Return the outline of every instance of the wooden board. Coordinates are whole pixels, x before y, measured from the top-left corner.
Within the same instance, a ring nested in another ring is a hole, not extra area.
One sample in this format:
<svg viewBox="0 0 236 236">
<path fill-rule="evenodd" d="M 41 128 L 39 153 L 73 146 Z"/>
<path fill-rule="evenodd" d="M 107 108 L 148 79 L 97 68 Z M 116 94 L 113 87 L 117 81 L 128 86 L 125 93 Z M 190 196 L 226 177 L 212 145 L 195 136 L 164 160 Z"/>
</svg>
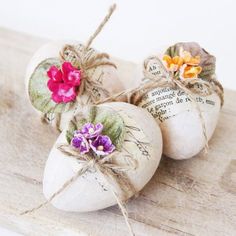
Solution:
<svg viewBox="0 0 236 236">
<path fill-rule="evenodd" d="M 46 40 L 36 38 L 4 29 L 0 29 L 0 156 L 0 225 L 4 227 L 25 235 L 69 235 L 118 236 L 129 235 L 122 216 L 117 206 L 96 212 L 79 214 L 62 212 L 49 205 L 32 214 L 20 216 L 19 213 L 36 205 L 44 200 L 42 192 L 42 179 L 44 166 L 50 150 L 58 135 L 52 128 L 39 122 L 39 116 L 35 112 L 27 99 L 24 86 L 24 74 L 27 63 L 35 50 Z M 206 155 L 199 155 L 189 160 L 181 161 L 176 161 L 163 157 L 160 166 L 152 179 L 143 190 L 138 198 L 127 203 L 131 223 L 137 236 L 172 235 L 210 235 L 214 236 L 221 235 L 236 235 L 236 107 L 235 103 L 236 97 L 236 92 L 225 90 L 225 105 L 222 110 L 217 128 L 210 144 L 210 152 Z"/>
</svg>

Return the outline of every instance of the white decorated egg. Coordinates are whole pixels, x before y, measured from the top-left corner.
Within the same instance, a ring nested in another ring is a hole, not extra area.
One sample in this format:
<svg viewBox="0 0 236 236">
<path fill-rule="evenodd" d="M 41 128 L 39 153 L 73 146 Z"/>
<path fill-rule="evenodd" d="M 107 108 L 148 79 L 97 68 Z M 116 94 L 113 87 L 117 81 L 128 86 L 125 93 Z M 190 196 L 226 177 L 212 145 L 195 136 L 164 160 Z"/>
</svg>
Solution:
<svg viewBox="0 0 236 236">
<path fill-rule="evenodd" d="M 157 169 L 162 153 L 162 137 L 159 127 L 151 115 L 146 111 L 133 105 L 125 103 L 118 102 L 116 103 L 109 103 L 93 107 L 96 111 L 91 112 L 91 107 L 88 116 L 90 120 L 96 123 L 100 120 L 105 128 L 105 134 L 111 134 L 112 140 L 118 150 L 119 146 L 119 153 L 124 156 L 128 154 L 137 165 L 135 169 L 131 169 L 124 172 L 127 179 L 138 193 L 143 188 L 151 178 Z M 92 211 L 102 209 L 113 205 L 117 203 L 110 186 L 102 174 L 92 168 L 78 178 L 57 196 L 52 200 L 52 204 L 57 208 L 63 210 L 81 212 Z M 68 179 L 72 178 L 81 167 L 75 159 L 69 157 L 58 149 L 58 145 L 62 144 L 67 142 L 66 134 L 70 133 L 68 127 L 60 135 L 51 151 L 45 168 L 43 183 L 43 193 L 48 200 Z M 117 157 L 114 162 L 122 165 L 124 159 Z M 134 193 L 130 193 L 126 198 L 130 198 Z M 119 133 L 123 134 L 121 139 Z M 78 121 L 80 119 L 74 119 Z M 122 191 L 122 187 L 119 191 Z"/>
<path fill-rule="evenodd" d="M 163 153 L 167 156 L 177 160 L 190 158 L 198 154 L 206 145 L 211 138 L 215 130 L 223 100 L 223 89 L 219 82 L 215 80 L 215 57 L 211 55 L 203 49 L 196 43 L 178 43 L 168 48 L 162 62 L 158 57 L 149 57 L 144 63 L 147 79 L 150 74 L 156 79 L 156 84 L 152 87 L 137 101 L 136 105 L 149 111 L 160 126 L 163 137 Z M 172 86 L 166 81 L 173 81 Z"/>
</svg>

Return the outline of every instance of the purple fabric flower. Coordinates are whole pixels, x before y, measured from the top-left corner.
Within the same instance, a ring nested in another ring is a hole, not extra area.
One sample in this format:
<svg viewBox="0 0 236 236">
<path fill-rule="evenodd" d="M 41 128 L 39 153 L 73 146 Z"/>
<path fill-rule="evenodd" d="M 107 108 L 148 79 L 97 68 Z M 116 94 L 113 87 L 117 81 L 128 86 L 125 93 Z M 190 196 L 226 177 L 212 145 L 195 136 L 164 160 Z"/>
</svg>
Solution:
<svg viewBox="0 0 236 236">
<path fill-rule="evenodd" d="M 80 129 L 82 130 L 76 131 L 76 134 L 79 133 L 83 134 L 84 137 L 88 139 L 95 138 L 99 135 L 100 135 L 103 129 L 103 125 L 100 123 L 98 123 L 95 125 L 91 123 L 87 123 Z"/>
<path fill-rule="evenodd" d="M 82 134 L 78 133 L 72 138 L 71 143 L 71 145 L 77 149 L 79 149 L 80 153 L 83 154 L 88 153 L 90 148 L 89 144 L 85 137 Z"/>
<path fill-rule="evenodd" d="M 112 143 L 111 139 L 108 136 L 104 135 L 100 135 L 94 140 L 89 140 L 90 146 L 94 152 L 98 155 L 103 156 L 107 155 L 113 152 L 115 148 L 115 147 Z"/>
</svg>

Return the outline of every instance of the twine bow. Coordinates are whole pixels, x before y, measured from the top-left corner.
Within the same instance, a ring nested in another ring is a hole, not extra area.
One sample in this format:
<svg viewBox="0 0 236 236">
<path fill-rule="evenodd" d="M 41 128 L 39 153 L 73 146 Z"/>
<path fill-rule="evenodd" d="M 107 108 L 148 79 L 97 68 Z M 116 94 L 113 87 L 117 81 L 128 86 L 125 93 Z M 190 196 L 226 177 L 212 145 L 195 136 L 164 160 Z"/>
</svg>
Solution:
<svg viewBox="0 0 236 236">
<path fill-rule="evenodd" d="M 39 209 L 51 202 L 59 195 L 68 187 L 72 184 L 81 176 L 89 170 L 95 170 L 101 174 L 108 184 L 112 193 L 113 194 L 122 213 L 124 217 L 126 223 L 129 230 L 130 235 L 134 236 L 134 233 L 128 219 L 128 213 L 124 204 L 124 203 L 128 198 L 137 193 L 135 188 L 126 175 L 126 171 L 135 170 L 137 167 L 137 161 L 129 155 L 125 155 L 120 153 L 121 152 L 116 151 L 111 154 L 107 156 L 103 157 L 96 156 L 92 154 L 90 155 L 81 154 L 70 145 L 66 144 L 62 144 L 57 147 L 66 157 L 75 159 L 80 165 L 81 163 L 79 170 L 69 179 L 47 200 L 38 206 L 34 208 L 21 213 L 21 215 L 27 214 Z M 123 158 L 126 163 L 119 164 L 114 162 L 114 158 Z M 118 194 L 118 190 L 120 190 Z"/>
<path fill-rule="evenodd" d="M 86 92 L 90 95 L 93 104 L 98 98 L 97 93 L 99 93 L 99 97 L 100 97 L 102 92 L 105 97 L 110 96 L 110 92 L 102 86 L 101 82 L 93 79 L 91 75 L 90 77 L 88 71 L 92 69 L 95 69 L 100 66 L 111 66 L 115 68 L 116 68 L 116 65 L 110 61 L 109 60 L 109 55 L 105 53 L 95 53 L 93 49 L 87 47 L 82 45 L 67 45 L 69 44 L 65 45 L 60 53 L 60 56 L 63 61 L 70 61 L 74 67 L 79 68 L 82 72 L 81 77 L 81 82 L 78 95 L 77 96 L 78 98 Z M 95 54 L 91 56 L 90 55 L 90 54 Z"/>
<path fill-rule="evenodd" d="M 191 78 L 180 79 L 176 77 L 171 73 L 167 71 L 161 60 L 156 56 L 152 56 L 150 57 L 149 57 L 144 61 L 143 72 L 145 78 L 143 80 L 147 82 L 145 86 L 144 84 L 144 89 L 151 89 L 155 88 L 152 86 L 159 87 L 163 87 L 178 88 L 184 91 L 187 95 L 190 94 L 194 94 L 202 96 L 208 96 L 215 92 L 219 97 L 221 101 L 221 106 L 222 106 L 224 102 L 223 95 L 223 88 L 219 81 L 217 81 L 213 76 L 211 79 Z M 152 73 L 148 68 L 150 61 L 156 61 L 158 64 L 160 68 L 160 74 L 156 73 L 156 74 Z"/>
<path fill-rule="evenodd" d="M 69 61 L 76 67 L 82 70 L 82 78 L 79 93 L 81 96 L 86 90 L 90 94 L 93 102 L 97 100 L 94 94 L 93 88 L 96 88 L 103 92 L 105 96 L 109 96 L 109 91 L 102 87 L 101 83 L 92 79 L 88 75 L 88 70 L 97 68 L 97 67 L 106 65 L 116 67 L 116 65 L 108 60 L 110 56 L 106 53 L 94 53 L 94 50 L 90 48 L 93 41 L 101 31 L 105 25 L 109 20 L 116 8 L 116 4 L 113 4 L 109 9 L 108 13 L 92 35 L 90 37 L 85 45 L 80 45 L 80 47 L 73 45 L 65 45 L 60 53 L 61 59 Z M 95 54 L 92 57 L 91 54 Z"/>
<path fill-rule="evenodd" d="M 60 53 L 61 60 L 71 61 L 72 65 L 78 68 L 82 71 L 82 76 L 80 88 L 78 95 L 82 95 L 86 90 L 90 94 L 93 104 L 97 99 L 92 88 L 95 88 L 104 93 L 105 96 L 109 96 L 110 94 L 108 90 L 102 87 L 101 83 L 92 79 L 88 74 L 88 70 L 97 68 L 97 67 L 106 65 L 116 67 L 116 65 L 108 60 L 110 56 L 106 53 L 94 53 L 94 50 L 90 48 L 93 41 L 101 31 L 106 23 L 108 22 L 116 7 L 114 3 L 109 9 L 108 13 L 100 24 L 96 30 L 90 37 L 85 45 L 65 45 Z"/>
</svg>

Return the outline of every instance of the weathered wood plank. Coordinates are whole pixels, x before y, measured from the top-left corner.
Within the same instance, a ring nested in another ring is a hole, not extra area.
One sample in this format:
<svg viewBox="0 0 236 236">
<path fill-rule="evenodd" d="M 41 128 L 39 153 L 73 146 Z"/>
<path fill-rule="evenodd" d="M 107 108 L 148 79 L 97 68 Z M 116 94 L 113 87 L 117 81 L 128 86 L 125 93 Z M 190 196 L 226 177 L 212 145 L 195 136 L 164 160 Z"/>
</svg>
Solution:
<svg viewBox="0 0 236 236">
<path fill-rule="evenodd" d="M 32 207 L 44 200 L 42 193 L 42 183 L 43 169 L 49 152 L 58 135 L 58 133 L 48 126 L 40 124 L 38 115 L 33 110 L 26 97 L 24 85 L 24 74 L 27 63 L 33 53 L 45 40 L 14 32 L 4 29 L 0 29 L 0 143 L 0 225 L 26 235 L 101 235 L 106 236 L 127 235 L 127 230 L 120 211 L 116 206 L 101 211 L 81 214 L 63 212 L 48 206 L 31 215 L 20 216 L 19 212 Z M 138 198 L 129 202 L 128 208 L 132 224 L 137 235 L 229 235 L 236 235 L 236 107 L 235 103 L 236 93 L 226 89 L 225 100 L 225 105 L 222 111 L 216 131 L 210 143 L 210 152 L 206 155 L 201 154 L 189 160 L 181 161 L 176 161 L 163 157 L 159 168 L 155 175 L 140 194 Z"/>
</svg>

